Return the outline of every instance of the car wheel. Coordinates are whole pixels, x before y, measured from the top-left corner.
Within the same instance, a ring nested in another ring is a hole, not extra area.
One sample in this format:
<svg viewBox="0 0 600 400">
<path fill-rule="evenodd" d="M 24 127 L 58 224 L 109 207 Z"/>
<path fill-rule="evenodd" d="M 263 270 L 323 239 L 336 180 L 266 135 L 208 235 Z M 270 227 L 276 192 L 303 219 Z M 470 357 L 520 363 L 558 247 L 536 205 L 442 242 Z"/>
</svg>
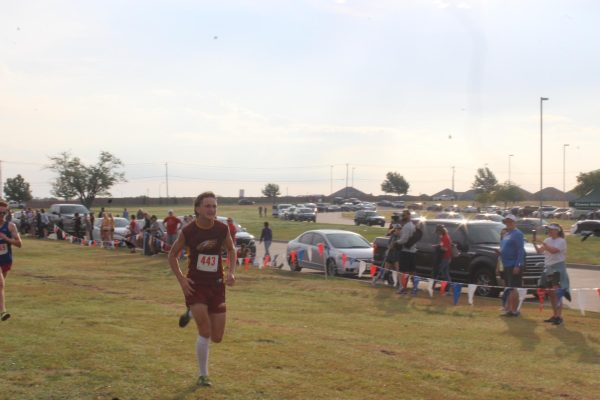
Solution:
<svg viewBox="0 0 600 400">
<path fill-rule="evenodd" d="M 356 226 L 360 226 L 360 222 L 357 220 L 354 221 Z"/>
<path fill-rule="evenodd" d="M 302 269 L 302 267 L 300 266 L 298 258 L 296 257 L 293 263 L 291 257 L 288 257 L 288 264 L 292 272 L 300 272 Z"/>
<path fill-rule="evenodd" d="M 475 293 L 479 296 L 493 297 L 497 297 L 500 291 L 498 288 L 493 288 L 489 286 L 495 286 L 496 284 L 495 274 L 489 268 L 483 267 L 479 267 L 476 271 L 473 276 L 472 283 L 478 285 Z"/>
<path fill-rule="evenodd" d="M 379 226 L 384 227 L 385 226 L 385 222 L 383 222 L 379 224 L 381 225 Z"/>
<path fill-rule="evenodd" d="M 327 271 L 326 271 L 328 276 L 334 276 L 338 275 L 337 271 L 337 267 L 335 262 L 333 259 L 329 259 L 326 265 Z"/>
</svg>

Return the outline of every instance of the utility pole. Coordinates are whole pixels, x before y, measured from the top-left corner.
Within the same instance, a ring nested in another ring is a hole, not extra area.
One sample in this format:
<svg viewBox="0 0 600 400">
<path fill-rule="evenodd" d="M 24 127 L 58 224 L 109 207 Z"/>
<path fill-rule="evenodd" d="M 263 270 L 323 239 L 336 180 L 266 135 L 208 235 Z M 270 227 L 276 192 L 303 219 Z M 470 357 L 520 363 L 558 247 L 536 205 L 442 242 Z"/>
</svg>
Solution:
<svg viewBox="0 0 600 400">
<path fill-rule="evenodd" d="M 345 194 L 345 198 L 348 198 L 348 163 L 346 163 L 346 177 Z"/>
<path fill-rule="evenodd" d="M 169 183 L 168 168 L 168 164 L 166 161 L 165 165 L 165 169 L 166 185 L 166 204 L 169 204 Z"/>
<path fill-rule="evenodd" d="M 354 173 L 355 167 L 352 167 L 352 179 L 351 181 L 353 189 L 354 187 Z"/>
<path fill-rule="evenodd" d="M 455 166 L 452 166 L 452 190 L 454 197 L 455 195 Z"/>
<path fill-rule="evenodd" d="M 333 186 L 332 177 L 333 165 L 330 165 L 330 194 L 334 193 L 333 192 Z"/>
</svg>

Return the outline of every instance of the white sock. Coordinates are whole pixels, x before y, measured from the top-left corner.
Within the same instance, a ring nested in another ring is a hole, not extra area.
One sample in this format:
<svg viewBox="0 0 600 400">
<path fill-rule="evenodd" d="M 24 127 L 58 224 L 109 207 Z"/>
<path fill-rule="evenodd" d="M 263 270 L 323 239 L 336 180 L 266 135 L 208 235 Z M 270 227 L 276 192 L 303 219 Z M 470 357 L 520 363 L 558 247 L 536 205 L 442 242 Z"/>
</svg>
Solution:
<svg viewBox="0 0 600 400">
<path fill-rule="evenodd" d="M 199 376 L 208 376 L 208 367 L 209 345 L 209 339 L 199 335 L 197 339 L 196 346 L 196 350 L 199 367 Z"/>
</svg>

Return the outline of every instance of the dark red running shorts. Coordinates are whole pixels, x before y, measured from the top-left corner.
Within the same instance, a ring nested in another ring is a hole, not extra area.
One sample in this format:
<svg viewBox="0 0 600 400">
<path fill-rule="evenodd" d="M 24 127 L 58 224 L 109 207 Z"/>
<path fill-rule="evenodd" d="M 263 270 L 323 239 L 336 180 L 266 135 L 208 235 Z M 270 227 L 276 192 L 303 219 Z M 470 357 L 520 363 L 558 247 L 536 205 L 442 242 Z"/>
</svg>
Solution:
<svg viewBox="0 0 600 400">
<path fill-rule="evenodd" d="M 5 265 L 0 265 L 0 269 L 1 269 L 3 273 L 6 273 L 11 270 L 12 264 L 3 264 Z"/>
<path fill-rule="evenodd" d="M 225 299 L 225 286 L 223 282 L 208 285 L 206 284 L 199 284 L 191 285 L 195 292 L 190 296 L 186 296 L 186 305 L 190 306 L 198 303 L 207 305 L 209 314 L 223 313 L 226 312 Z"/>
</svg>

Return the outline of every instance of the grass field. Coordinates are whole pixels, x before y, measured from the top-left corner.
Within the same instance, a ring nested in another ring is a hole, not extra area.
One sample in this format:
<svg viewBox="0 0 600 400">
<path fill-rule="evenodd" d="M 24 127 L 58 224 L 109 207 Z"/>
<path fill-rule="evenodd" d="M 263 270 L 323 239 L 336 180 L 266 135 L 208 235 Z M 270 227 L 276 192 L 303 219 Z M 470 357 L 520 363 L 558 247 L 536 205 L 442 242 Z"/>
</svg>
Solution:
<svg viewBox="0 0 600 400">
<path fill-rule="evenodd" d="M 307 230 L 312 229 L 343 229 L 359 233 L 372 242 L 375 237 L 383 235 L 385 230 L 380 227 L 373 227 L 336 224 L 329 224 L 287 221 L 283 221 L 273 217 L 262 218 L 258 217 L 258 206 L 250 206 L 226 205 L 219 207 L 219 215 L 230 216 L 258 238 L 265 220 L 269 221 L 275 240 L 291 240 Z M 600 237 L 591 237 L 582 243 L 580 236 L 567 236 L 568 249 L 567 262 L 600 265 Z M 165 217 L 170 206 L 156 207 L 144 207 L 130 208 L 129 212 L 135 212 L 138 208 L 142 208 L 152 214 L 156 214 L 160 219 Z M 172 207 L 177 215 L 191 214 L 191 205 Z M 566 231 L 573 222 L 562 220 L 549 220 L 562 225 Z M 122 207 L 106 208 L 115 215 L 122 212 Z M 423 212 L 423 215 L 432 219 L 436 213 Z M 391 219 L 391 210 L 382 213 L 386 218 Z M 347 217 L 352 219 L 353 213 L 347 213 Z M 526 236 L 531 240 L 531 235 Z"/>
<path fill-rule="evenodd" d="M 505 319 L 498 316 L 498 299 L 475 298 L 475 306 L 468 306 L 464 297 L 457 306 L 452 306 L 449 297 L 431 299 L 422 294 L 414 298 L 399 298 L 385 287 L 375 288 L 355 280 L 328 279 L 318 275 L 261 270 L 239 271 L 237 284 L 228 291 L 228 325 L 224 342 L 211 347 L 210 371 L 215 387 L 195 390 L 193 385 L 196 372 L 194 349 L 196 334 L 192 327 L 177 328 L 177 318 L 182 309 L 182 295 L 163 255 L 151 257 L 73 245 L 69 243 L 26 239 L 23 248 L 16 250 L 16 261 L 7 281 L 7 301 L 13 317 L 0 325 L 0 399 L 257 399 L 535 399 L 542 398 L 597 399 L 600 392 L 600 315 L 589 312 L 583 317 L 567 309 L 564 326 L 556 327 L 541 322 L 550 311 L 539 312 L 536 305 L 525 305 L 522 319 Z"/>
</svg>

